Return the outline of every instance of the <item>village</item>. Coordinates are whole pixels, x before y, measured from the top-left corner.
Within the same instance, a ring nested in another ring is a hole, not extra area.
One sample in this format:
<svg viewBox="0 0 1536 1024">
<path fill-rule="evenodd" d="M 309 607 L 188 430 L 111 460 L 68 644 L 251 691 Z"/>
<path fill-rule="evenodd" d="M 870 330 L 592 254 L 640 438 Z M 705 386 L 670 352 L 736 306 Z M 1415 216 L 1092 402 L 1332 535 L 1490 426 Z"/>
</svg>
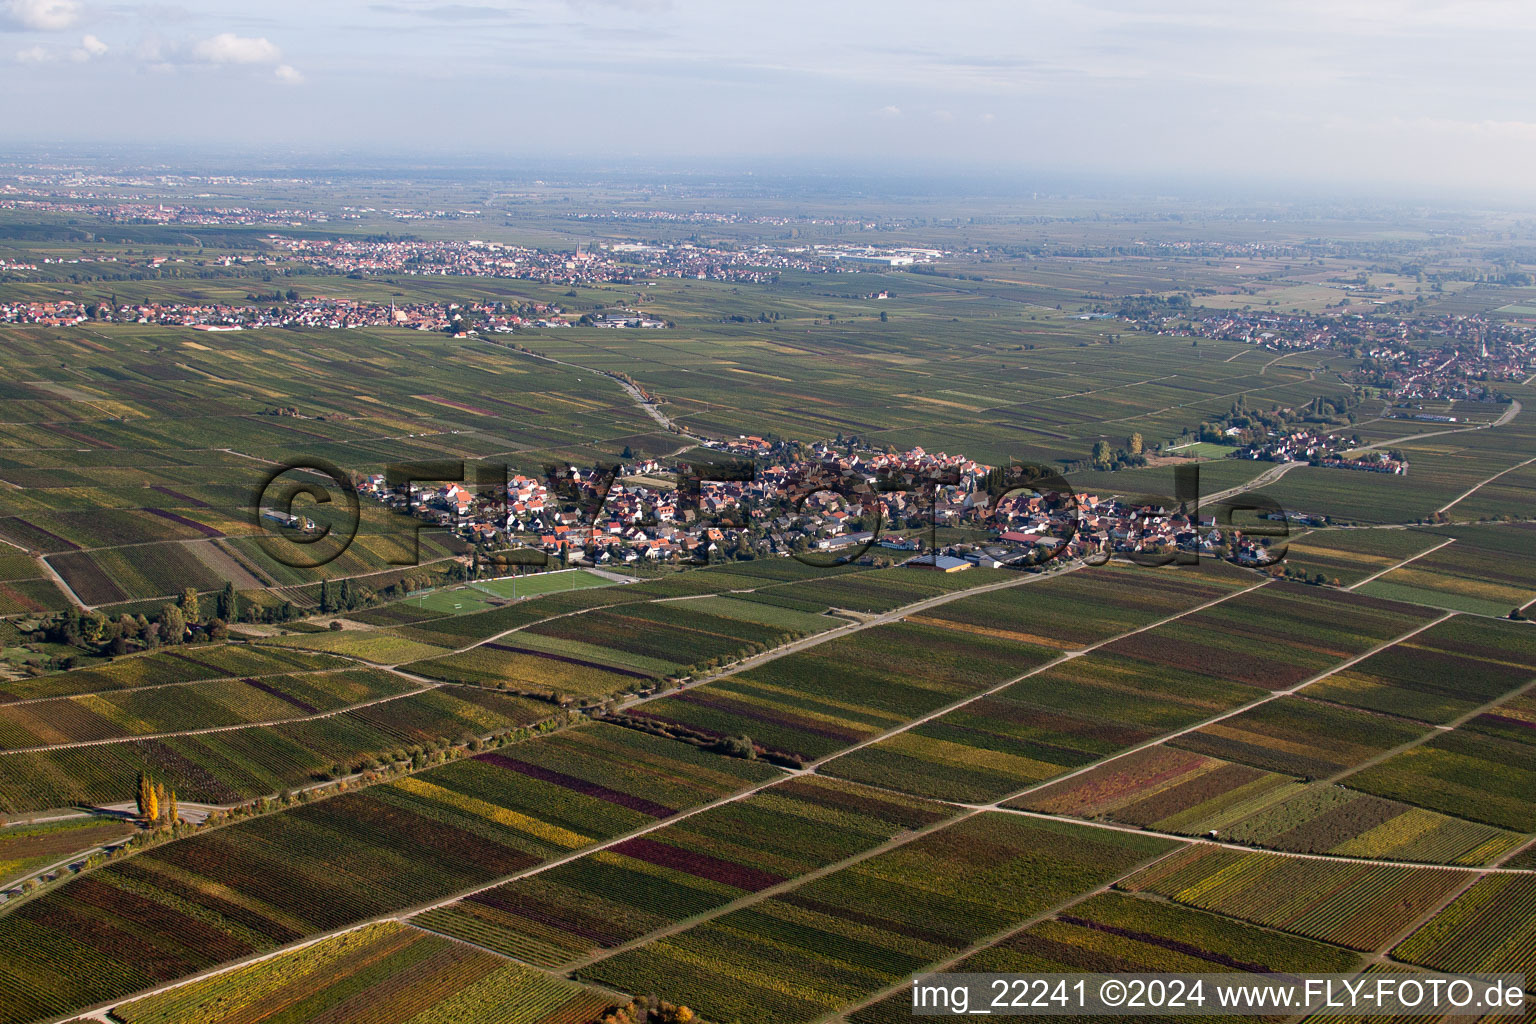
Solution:
<svg viewBox="0 0 1536 1024">
<path fill-rule="evenodd" d="M 859 247 L 753 245 L 736 248 L 697 245 L 689 242 L 672 244 L 614 243 L 567 251 L 536 249 L 480 240 L 454 241 L 388 240 L 310 240 L 271 235 L 267 244 L 291 259 L 333 272 L 367 275 L 390 274 L 508 278 L 564 285 L 633 284 L 640 278 L 671 278 L 759 284 L 773 281 L 781 271 L 792 270 L 813 273 L 832 273 L 856 270 L 862 265 L 908 266 L 944 255 L 938 250 L 882 249 Z"/>
<path fill-rule="evenodd" d="M 139 304 L 82 303 L 70 300 L 0 303 L 0 323 L 68 327 L 90 322 L 148 324 L 186 327 L 210 332 L 283 327 L 337 329 L 393 326 L 449 333 L 456 337 L 467 337 L 470 330 L 505 334 L 524 327 L 559 328 L 581 323 L 603 327 L 661 327 L 666 323 L 640 311 L 620 310 L 566 320 L 561 307 L 539 303 L 506 304 L 502 303 L 433 303 L 383 304 L 322 297 L 300 299 L 296 298 L 260 305 L 207 304 L 169 301 Z"/>
<path fill-rule="evenodd" d="M 1074 494 L 1059 477 L 997 494 L 995 470 L 968 458 L 914 448 L 901 452 L 862 449 L 856 442 L 803 444 L 742 437 L 706 441 L 706 447 L 738 458 L 732 480 L 698 480 L 689 468 L 641 458 L 599 468 L 553 467 L 544 476 L 510 475 L 505 495 L 454 482 L 415 491 L 390 486 L 382 473 L 361 480 L 359 493 L 455 532 L 486 555 L 516 551 L 513 563 L 547 565 L 691 564 L 763 557 L 798 557 L 813 564 L 901 564 L 948 572 L 1125 555 L 1172 557 L 1177 553 L 1224 557 L 1255 566 L 1268 564 L 1266 540 L 1219 528 L 1215 515 L 1182 508 L 1171 498 L 1162 506 L 1133 505 L 1092 494 Z"/>
<path fill-rule="evenodd" d="M 1290 462 L 1304 462 L 1315 466 L 1401 475 L 1408 473 L 1409 463 L 1401 451 L 1368 451 L 1352 457 L 1347 453 L 1360 446 L 1356 440 L 1336 434 L 1303 429 L 1288 434 L 1273 434 L 1265 440 L 1244 445 L 1233 452 L 1230 457 L 1243 459 L 1283 463 Z"/>
</svg>

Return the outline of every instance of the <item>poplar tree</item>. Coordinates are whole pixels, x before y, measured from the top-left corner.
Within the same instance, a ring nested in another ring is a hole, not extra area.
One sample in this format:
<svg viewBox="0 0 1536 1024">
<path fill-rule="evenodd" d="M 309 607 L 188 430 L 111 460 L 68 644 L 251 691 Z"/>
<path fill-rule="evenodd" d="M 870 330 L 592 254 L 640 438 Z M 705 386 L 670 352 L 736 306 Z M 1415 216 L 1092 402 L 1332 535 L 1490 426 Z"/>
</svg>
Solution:
<svg viewBox="0 0 1536 1024">
<path fill-rule="evenodd" d="M 187 586 L 180 598 L 180 605 L 187 623 L 196 623 L 201 621 L 199 602 L 199 596 L 195 588 Z"/>
</svg>

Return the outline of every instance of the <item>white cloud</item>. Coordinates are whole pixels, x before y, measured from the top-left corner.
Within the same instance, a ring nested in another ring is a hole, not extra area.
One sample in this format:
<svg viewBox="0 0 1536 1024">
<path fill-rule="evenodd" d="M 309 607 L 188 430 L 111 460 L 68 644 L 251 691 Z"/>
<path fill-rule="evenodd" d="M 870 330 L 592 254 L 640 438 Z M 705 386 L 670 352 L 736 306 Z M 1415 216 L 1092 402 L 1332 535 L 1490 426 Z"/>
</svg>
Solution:
<svg viewBox="0 0 1536 1024">
<path fill-rule="evenodd" d="M 70 28 L 79 18 L 80 6 L 77 0 L 3 0 L 0 4 L 0 25 L 16 29 L 40 31 L 56 31 Z"/>
<path fill-rule="evenodd" d="M 281 50 L 264 37 L 243 37 L 227 32 L 193 43 L 190 52 L 192 58 L 198 62 L 214 64 L 275 64 L 281 60 Z"/>
<path fill-rule="evenodd" d="M 281 64 L 274 69 L 274 74 L 281 82 L 291 85 L 301 85 L 305 80 L 303 74 L 291 65 Z"/>
<path fill-rule="evenodd" d="M 100 57 L 109 51 L 109 47 L 96 36 L 88 34 L 82 38 L 80 47 L 71 52 L 71 59 L 77 62 L 86 62 L 94 58 Z"/>
<path fill-rule="evenodd" d="M 17 52 L 16 57 L 17 60 L 24 63 L 40 63 L 48 61 L 50 57 L 49 53 L 41 46 L 34 46 Z"/>
<path fill-rule="evenodd" d="M 877 109 L 874 113 L 879 117 L 892 119 L 901 117 L 903 112 L 900 107 L 893 105 L 888 105 Z"/>
</svg>

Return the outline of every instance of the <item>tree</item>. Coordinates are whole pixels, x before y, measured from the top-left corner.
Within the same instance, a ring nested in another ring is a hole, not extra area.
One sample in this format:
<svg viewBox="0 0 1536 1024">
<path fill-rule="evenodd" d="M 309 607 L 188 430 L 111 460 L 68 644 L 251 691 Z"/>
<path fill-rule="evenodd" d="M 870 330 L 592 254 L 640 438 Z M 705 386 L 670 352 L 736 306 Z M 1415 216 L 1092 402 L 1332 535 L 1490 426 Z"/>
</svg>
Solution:
<svg viewBox="0 0 1536 1024">
<path fill-rule="evenodd" d="M 178 601 L 186 623 L 195 623 L 201 621 L 198 593 L 195 588 L 189 586 L 183 592 Z"/>
<path fill-rule="evenodd" d="M 94 612 L 81 618 L 81 637 L 87 643 L 93 645 L 100 644 L 104 639 L 108 620 L 99 612 Z"/>
<path fill-rule="evenodd" d="M 153 790 L 147 777 L 141 772 L 138 776 L 138 781 L 136 803 L 138 813 L 141 818 L 149 819 L 154 801 Z"/>
<path fill-rule="evenodd" d="M 238 617 L 238 595 L 232 581 L 228 581 L 219 596 L 217 604 L 217 617 L 223 620 L 227 623 L 236 621 Z"/>
<path fill-rule="evenodd" d="M 172 788 L 169 792 L 166 811 L 167 819 L 172 825 L 179 823 L 179 806 L 176 791 Z"/>
<path fill-rule="evenodd" d="M 160 807 L 158 788 L 147 776 L 141 774 L 139 778 L 139 785 L 138 808 L 140 817 L 145 821 L 151 823 L 159 819 Z"/>
<path fill-rule="evenodd" d="M 754 743 L 749 736 L 745 735 L 721 738 L 714 744 L 713 749 L 717 752 L 728 756 L 746 759 L 755 759 L 757 755 Z"/>
<path fill-rule="evenodd" d="M 156 813 L 151 820 L 160 821 L 169 811 L 171 802 L 169 792 L 163 783 L 156 783 L 153 788 L 154 801 L 153 806 Z"/>
<path fill-rule="evenodd" d="M 1091 462 L 1096 469 L 1108 469 L 1113 463 L 1113 453 L 1107 441 L 1101 439 L 1092 446 Z"/>
<path fill-rule="evenodd" d="M 1139 433 L 1133 433 L 1130 437 L 1128 443 L 1128 451 L 1130 455 L 1135 456 L 1143 455 L 1143 436 Z"/>
<path fill-rule="evenodd" d="M 336 601 L 331 581 L 323 579 L 321 587 L 321 599 L 320 597 L 321 610 L 324 614 L 336 611 Z"/>
<path fill-rule="evenodd" d="M 173 604 L 167 604 L 163 607 L 159 620 L 161 637 L 167 644 L 181 644 L 186 631 L 186 620 L 183 614 L 182 609 Z"/>
<path fill-rule="evenodd" d="M 625 445 L 621 454 L 621 458 L 626 461 L 632 461 L 635 457 L 631 446 Z"/>
<path fill-rule="evenodd" d="M 286 292 L 285 296 L 288 302 L 298 302 L 301 296 L 297 289 L 293 288 L 289 288 Z"/>
</svg>

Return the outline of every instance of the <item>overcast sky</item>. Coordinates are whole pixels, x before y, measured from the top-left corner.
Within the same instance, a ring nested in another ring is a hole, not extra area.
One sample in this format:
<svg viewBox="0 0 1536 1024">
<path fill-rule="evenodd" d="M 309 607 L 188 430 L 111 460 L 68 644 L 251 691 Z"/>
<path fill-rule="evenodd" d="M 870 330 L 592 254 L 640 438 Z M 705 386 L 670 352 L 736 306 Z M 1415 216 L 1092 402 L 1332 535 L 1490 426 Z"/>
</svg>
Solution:
<svg viewBox="0 0 1536 1024">
<path fill-rule="evenodd" d="M 129 0 L 0 0 L 0 143 L 116 141 L 504 154 L 510 158 L 583 157 L 687 166 L 695 158 L 742 163 L 760 157 L 1008 169 L 1087 170 L 1125 177 L 1190 175 L 1305 182 L 1412 184 L 1536 193 L 1536 4 L 1526 0 L 1162 0 L 995 0 L 469 0 L 465 2 L 332 0 L 198 0 L 185 6 Z"/>
</svg>

